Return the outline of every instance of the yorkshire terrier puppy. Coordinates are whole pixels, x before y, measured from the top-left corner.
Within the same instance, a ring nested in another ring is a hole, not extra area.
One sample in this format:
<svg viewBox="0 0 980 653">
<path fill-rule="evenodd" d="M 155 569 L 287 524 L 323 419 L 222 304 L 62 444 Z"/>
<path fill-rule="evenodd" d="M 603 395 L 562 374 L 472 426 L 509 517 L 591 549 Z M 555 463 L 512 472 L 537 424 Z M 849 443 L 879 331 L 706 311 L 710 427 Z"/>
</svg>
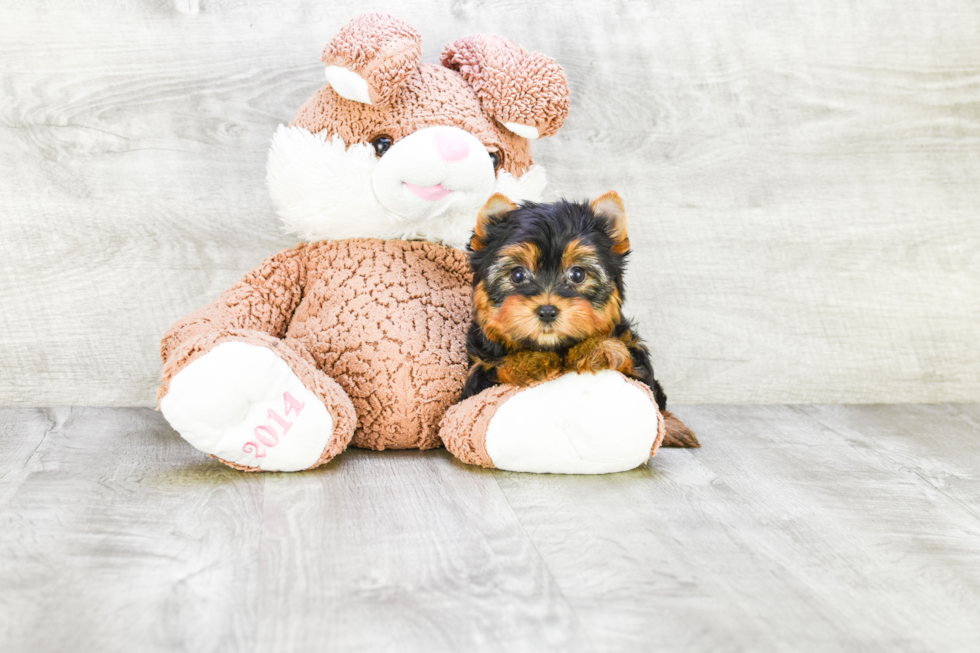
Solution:
<svg viewBox="0 0 980 653">
<path fill-rule="evenodd" d="M 622 316 L 625 263 L 630 250 L 625 209 L 618 193 L 610 192 L 589 203 L 558 202 L 551 204 L 524 203 L 519 207 L 501 194 L 493 195 L 481 211 L 469 247 L 474 286 L 474 319 L 466 338 L 470 367 L 462 398 L 469 397 L 497 384 L 525 385 L 554 379 L 564 374 L 616 370 L 649 386 L 668 427 L 664 445 L 698 447 L 697 438 L 683 423 L 666 410 L 666 395 L 654 374 L 648 350 L 634 330 L 633 324 Z"/>
</svg>

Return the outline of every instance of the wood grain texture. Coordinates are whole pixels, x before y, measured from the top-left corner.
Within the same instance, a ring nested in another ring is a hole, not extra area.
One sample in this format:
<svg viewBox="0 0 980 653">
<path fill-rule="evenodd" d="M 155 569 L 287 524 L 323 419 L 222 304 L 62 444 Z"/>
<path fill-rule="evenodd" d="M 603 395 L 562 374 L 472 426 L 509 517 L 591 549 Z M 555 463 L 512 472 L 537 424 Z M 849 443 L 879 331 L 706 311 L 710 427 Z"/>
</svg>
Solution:
<svg viewBox="0 0 980 653">
<path fill-rule="evenodd" d="M 0 510 L 0 651 L 99 651 L 242 650 L 251 639 L 254 616 L 264 477 L 246 475 L 213 464 L 179 438 L 156 412 L 145 409 L 101 409 L 0 412 L 0 430 L 5 438 L 31 418 L 47 434 L 30 460 L 17 469 L 22 477 Z M 8 474 L 0 480 L 0 494 L 8 490 Z"/>
<path fill-rule="evenodd" d="M 10 412 L 5 415 L 0 432 L 0 485 L 0 512 L 30 472 L 37 464 L 39 452 L 49 433 L 58 426 L 59 420 L 67 411 L 24 410 Z"/>
<path fill-rule="evenodd" d="M 243 474 L 209 459 L 183 442 L 158 413 L 145 409 L 102 409 L 0 410 L 0 444 L 22 431 L 28 444 L 44 437 L 33 456 L 10 457 L 0 478 L 0 517 L 0 651 L 270 651 L 591 651 L 587 638 L 490 473 L 455 462 L 446 451 L 382 452 L 349 451 L 326 467 L 311 472 L 288 474 Z"/>
<path fill-rule="evenodd" d="M 691 4 L 599 0 L 546 3 L 421 0 L 401 3 L 395 10 L 424 33 L 426 62 L 435 62 L 444 43 L 471 32 L 496 32 L 556 58 L 567 70 L 574 102 L 562 133 L 536 144 L 536 157 L 550 172 L 550 198 L 592 196 L 614 187 L 626 200 L 634 249 L 628 307 L 651 345 L 659 376 L 672 400 L 682 402 L 825 402 L 976 401 L 980 396 L 980 62 L 980 5 L 969 0 L 832 2 L 719 0 Z M 210 300 L 263 258 L 294 243 L 281 234 L 263 186 L 265 154 L 271 135 L 322 82 L 319 50 L 340 26 L 359 11 L 393 8 L 387 2 L 188 0 L 109 3 L 88 1 L 7 3 L 0 7 L 0 382 L 0 405 L 152 405 L 159 368 L 157 341 L 172 321 Z"/>
<path fill-rule="evenodd" d="M 705 446 L 696 450 L 661 450 L 649 464 L 631 472 L 601 476 L 522 475 L 459 465 L 444 451 L 348 451 L 318 471 L 292 474 L 243 474 L 193 451 L 153 410 L 128 408 L 0 409 L 0 651 L 65 651 L 400 651 L 820 651 L 973 652 L 980 646 L 980 472 L 980 404 L 895 406 L 680 406 L 677 413 L 698 432 Z"/>
<path fill-rule="evenodd" d="M 466 651 L 592 651 L 580 624 L 488 471 L 459 464 L 445 450 L 373 452 L 348 449 L 320 475 L 279 475 L 267 481 L 263 511 L 262 586 L 257 605 L 262 617 L 256 639 L 259 649 L 270 651 Z"/>
<path fill-rule="evenodd" d="M 980 596 L 980 521 L 976 466 L 977 422 L 958 407 L 881 407 L 875 411 L 831 407 L 733 406 L 687 406 L 680 413 L 706 443 L 701 450 L 663 450 L 650 465 L 622 475 L 577 478 L 500 473 L 497 479 L 562 591 L 600 650 L 755 651 L 913 651 L 974 650 L 980 641 L 977 607 Z M 953 492 L 942 487 L 936 480 L 964 480 Z M 898 450 L 927 454 L 924 461 L 899 456 Z M 937 451 L 930 443 L 943 439 L 949 446 Z M 832 421 L 847 423 L 850 428 L 825 426 Z"/>
</svg>

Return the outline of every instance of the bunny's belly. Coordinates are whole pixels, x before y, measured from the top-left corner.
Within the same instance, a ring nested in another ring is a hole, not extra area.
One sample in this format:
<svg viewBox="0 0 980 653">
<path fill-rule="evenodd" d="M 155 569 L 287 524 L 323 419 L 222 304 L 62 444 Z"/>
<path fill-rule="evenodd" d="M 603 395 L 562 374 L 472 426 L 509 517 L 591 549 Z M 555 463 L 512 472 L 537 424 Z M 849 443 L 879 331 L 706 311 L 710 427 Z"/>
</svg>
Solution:
<svg viewBox="0 0 980 653">
<path fill-rule="evenodd" d="M 443 414 L 460 396 L 466 373 L 465 335 L 471 316 L 471 291 L 468 265 L 463 252 L 425 242 L 367 240 L 329 241 L 310 246 L 304 295 L 285 337 L 301 341 L 311 352 L 322 370 L 333 378 L 349 394 L 357 413 L 357 427 L 351 444 L 366 449 L 439 447 L 438 426 Z"/>
</svg>

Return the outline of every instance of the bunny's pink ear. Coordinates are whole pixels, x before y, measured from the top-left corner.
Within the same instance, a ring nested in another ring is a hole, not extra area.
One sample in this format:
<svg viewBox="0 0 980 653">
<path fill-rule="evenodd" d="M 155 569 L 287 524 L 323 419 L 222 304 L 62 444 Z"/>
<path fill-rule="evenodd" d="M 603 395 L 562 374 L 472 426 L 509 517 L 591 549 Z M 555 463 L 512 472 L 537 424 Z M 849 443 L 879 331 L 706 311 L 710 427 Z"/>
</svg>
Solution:
<svg viewBox="0 0 980 653">
<path fill-rule="evenodd" d="M 421 35 L 404 22 L 387 14 L 376 12 L 361 15 L 350 21 L 325 47 L 321 59 L 327 66 L 326 73 L 327 81 L 336 92 L 344 98 L 371 105 L 383 105 L 389 103 L 397 94 L 400 87 L 418 65 L 422 53 Z"/>
<path fill-rule="evenodd" d="M 568 112 L 568 85 L 563 69 L 551 57 L 528 51 L 505 38 L 494 35 L 475 35 L 456 40 L 445 48 L 441 56 L 442 65 L 460 73 L 476 92 L 485 110 L 507 129 L 522 137 L 532 139 L 553 135 L 559 130 Z"/>
</svg>

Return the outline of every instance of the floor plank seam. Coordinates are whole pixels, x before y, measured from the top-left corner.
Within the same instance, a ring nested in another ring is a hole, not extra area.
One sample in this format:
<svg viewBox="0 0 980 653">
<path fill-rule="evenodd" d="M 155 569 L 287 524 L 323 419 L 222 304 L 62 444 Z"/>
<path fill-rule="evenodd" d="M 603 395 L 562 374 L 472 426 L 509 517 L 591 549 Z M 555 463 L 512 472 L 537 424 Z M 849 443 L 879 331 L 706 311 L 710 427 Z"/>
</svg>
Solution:
<svg viewBox="0 0 980 653">
<path fill-rule="evenodd" d="M 503 498 L 525 538 L 526 538 L 538 559 L 557 589 L 562 599 L 574 615 L 580 630 L 588 641 L 589 650 L 594 652 L 598 650 L 590 634 L 586 628 L 585 623 L 578 611 L 566 595 L 564 589 L 555 576 L 535 542 L 528 532 L 523 522 L 501 486 L 498 479 L 504 474 L 516 474 L 512 472 L 503 472 L 499 470 L 484 470 L 491 475 L 498 492 Z"/>
<path fill-rule="evenodd" d="M 897 467 L 897 471 L 919 478 L 923 485 L 940 494 L 968 515 L 980 522 L 980 513 L 976 512 L 972 507 L 966 504 L 959 498 L 951 495 L 919 471 L 909 467 L 907 461 L 897 458 L 888 452 L 874 446 L 874 439 L 866 436 L 864 443 L 879 456 L 893 464 Z M 825 422 L 815 411 L 807 410 L 807 406 L 790 405 L 791 409 L 812 419 L 824 428 L 847 440 L 852 439 L 854 432 L 863 435 L 860 431 L 849 430 L 844 432 L 837 427 Z"/>
<path fill-rule="evenodd" d="M 71 415 L 72 408 L 69 407 L 64 419 L 59 421 L 56 417 L 52 416 L 52 411 L 58 410 L 52 408 L 44 409 L 44 415 L 50 419 L 50 426 L 45 431 L 22 467 L 18 470 L 12 470 L 0 478 L 0 483 L 9 476 L 20 472 L 20 477 L 8 492 L 0 492 L 0 514 L 3 514 L 6 509 L 16 497 L 23 484 L 32 473 L 37 464 L 38 452 L 45 443 L 49 441 L 51 435 L 60 431 Z"/>
</svg>

